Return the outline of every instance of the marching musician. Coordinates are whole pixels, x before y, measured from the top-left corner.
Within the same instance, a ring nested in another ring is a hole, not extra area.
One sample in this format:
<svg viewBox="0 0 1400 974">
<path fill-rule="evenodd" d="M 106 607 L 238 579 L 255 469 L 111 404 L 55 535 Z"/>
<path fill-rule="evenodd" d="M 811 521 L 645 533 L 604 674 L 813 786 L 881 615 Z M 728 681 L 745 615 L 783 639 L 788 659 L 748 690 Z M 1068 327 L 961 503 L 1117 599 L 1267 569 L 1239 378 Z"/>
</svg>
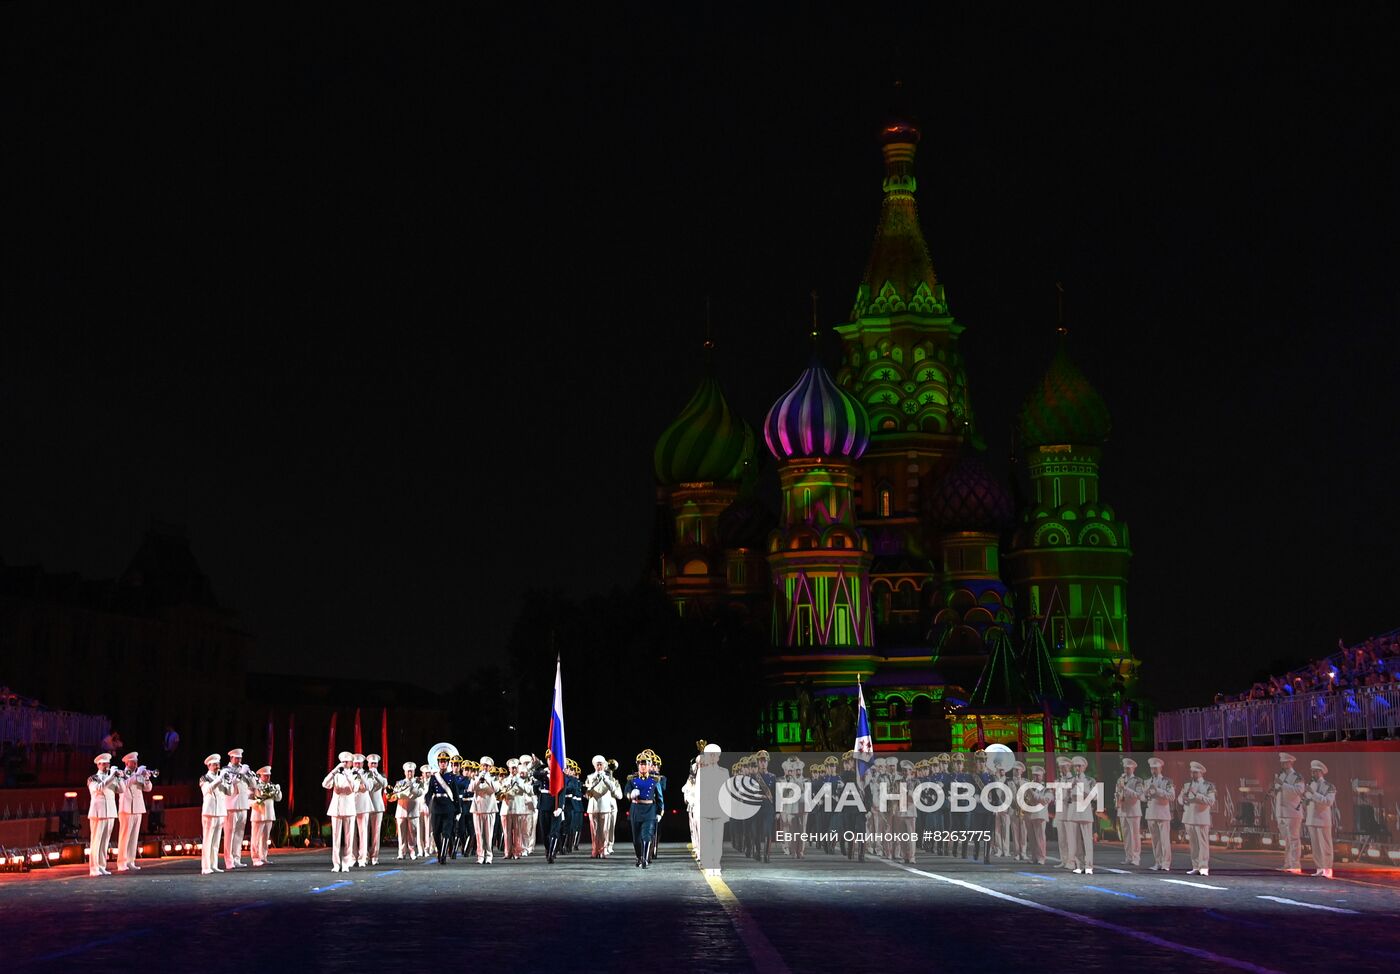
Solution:
<svg viewBox="0 0 1400 974">
<path fill-rule="evenodd" d="M 419 833 L 420 809 L 425 789 L 416 775 L 417 766 L 415 762 L 405 762 L 402 766 L 404 777 L 395 784 L 391 795 L 395 802 L 395 819 L 398 842 L 398 859 L 404 859 L 407 851 L 409 860 L 416 860 L 422 850 L 422 837 Z"/>
<path fill-rule="evenodd" d="M 367 823 L 367 843 L 366 850 L 370 866 L 377 866 L 380 848 L 382 820 L 384 812 L 384 796 L 388 781 L 378 768 L 382 758 L 377 754 L 368 754 L 365 759 L 366 769 L 364 773 L 370 808 Z"/>
<path fill-rule="evenodd" d="M 143 792 L 152 791 L 151 775 L 144 767 L 139 765 L 139 753 L 133 751 L 123 756 L 124 767 L 119 777 L 119 829 L 117 871 L 138 870 L 139 838 L 142 818 L 146 810 Z"/>
<path fill-rule="evenodd" d="M 723 829 L 727 817 L 719 801 L 721 793 L 726 786 L 729 772 L 718 764 L 721 748 L 716 743 L 706 743 L 697 761 L 695 794 L 696 794 L 698 832 L 697 849 L 699 861 L 707 876 L 719 877 L 720 873 L 723 844 Z"/>
<path fill-rule="evenodd" d="M 1278 831 L 1280 844 L 1284 854 L 1283 871 L 1301 875 L 1301 837 L 1304 815 L 1302 808 L 1305 783 L 1301 775 L 1294 769 L 1296 758 L 1288 753 L 1279 753 L 1280 770 L 1275 776 L 1270 792 L 1273 799 L 1275 820 Z"/>
<path fill-rule="evenodd" d="M 1171 825 L 1173 814 L 1172 802 L 1175 790 L 1173 781 L 1162 774 L 1165 760 L 1154 756 L 1147 761 L 1152 775 L 1144 782 L 1143 794 L 1146 804 L 1145 817 L 1154 858 L 1153 871 L 1170 871 L 1172 855 L 1171 846 Z"/>
<path fill-rule="evenodd" d="M 105 867 L 113 827 L 118 815 L 118 807 L 121 788 L 119 777 L 111 768 L 112 754 L 103 752 L 94 758 L 95 772 L 87 781 L 90 797 L 88 816 L 90 831 L 89 854 L 89 876 L 112 875 Z"/>
<path fill-rule="evenodd" d="M 369 793 L 370 781 L 365 769 L 365 755 L 353 752 L 351 766 L 349 773 L 356 785 L 353 793 L 354 809 L 350 866 L 367 867 L 369 839 L 368 832 L 370 814 L 373 810 Z"/>
<path fill-rule="evenodd" d="M 1306 821 L 1310 836 L 1312 857 L 1317 867 L 1314 876 L 1333 879 L 1333 808 L 1336 798 L 1336 788 L 1324 779 L 1329 769 L 1321 760 L 1311 760 L 1310 767 L 1312 781 L 1304 791 L 1299 803 L 1306 806 Z"/>
<path fill-rule="evenodd" d="M 323 780 L 322 787 L 332 792 L 327 813 L 332 823 L 332 872 L 349 872 L 354 860 L 354 839 L 356 808 L 355 794 L 363 789 L 363 779 L 351 773 L 354 756 L 352 752 L 344 751 L 338 754 L 338 763 Z"/>
<path fill-rule="evenodd" d="M 1069 819 L 1065 816 L 1064 791 L 1059 791 L 1060 800 L 1055 803 L 1053 825 L 1056 835 L 1057 849 L 1060 860 L 1060 868 L 1070 870 L 1074 869 L 1074 856 L 1071 843 Z M 1070 756 L 1066 755 L 1059 755 L 1055 758 L 1056 772 L 1055 781 L 1070 781 L 1072 777 Z"/>
<path fill-rule="evenodd" d="M 1011 856 L 1011 839 L 1013 802 L 1001 809 L 993 812 L 993 827 L 990 853 L 992 858 L 1003 858 Z M 1007 784 L 1008 769 L 995 765 L 990 769 L 995 783 Z"/>
<path fill-rule="evenodd" d="M 275 803 L 283 798 L 281 786 L 271 782 L 271 766 L 265 766 L 257 770 L 258 781 L 254 789 L 249 817 L 251 824 L 251 860 L 254 867 L 264 866 L 269 860 L 270 835 L 276 818 Z"/>
<path fill-rule="evenodd" d="M 1119 830 L 1123 842 L 1124 864 L 1140 866 L 1142 799 L 1144 782 L 1134 774 L 1138 763 L 1130 757 L 1122 760 L 1123 773 L 1115 784 L 1114 800 L 1118 818 Z"/>
<path fill-rule="evenodd" d="M 775 802 L 775 809 L 779 827 L 791 836 L 787 841 L 785 851 L 787 855 L 795 859 L 803 859 L 804 845 L 801 833 L 805 831 L 805 813 L 802 806 L 801 792 L 803 781 L 804 762 L 799 757 L 790 757 L 782 762 L 781 767 L 784 773 L 783 781 L 788 787 L 783 791 L 791 796 Z"/>
<path fill-rule="evenodd" d="M 224 826 L 227 819 L 227 798 L 233 788 L 231 780 L 220 771 L 221 757 L 217 754 L 211 754 L 205 758 L 206 773 L 199 781 L 202 794 L 201 814 L 202 818 L 201 874 L 222 873 L 218 865 L 220 843 Z"/>
<path fill-rule="evenodd" d="M 591 764 L 593 768 L 585 783 L 587 798 L 587 809 L 592 835 L 591 858 L 606 858 L 611 852 L 611 840 L 614 833 L 619 800 L 622 796 L 621 786 L 611 773 L 603 754 L 593 755 Z"/>
<path fill-rule="evenodd" d="M 654 840 L 657 821 L 657 806 L 660 790 L 658 780 L 653 776 L 649 752 L 645 751 L 636 755 L 637 771 L 627 779 L 627 796 L 630 802 L 628 814 L 632 832 L 637 867 L 647 868 L 650 858 L 650 846 Z"/>
<path fill-rule="evenodd" d="M 1182 820 L 1188 837 L 1192 867 L 1187 874 L 1209 875 L 1209 860 L 1210 856 L 1209 833 L 1212 817 L 1211 813 L 1216 803 L 1216 788 L 1205 777 L 1206 769 L 1201 763 L 1193 761 L 1189 765 L 1191 780 L 1183 787 L 1177 801 L 1183 808 Z"/>
<path fill-rule="evenodd" d="M 419 853 L 425 857 L 436 854 L 431 825 L 431 802 L 427 797 L 433 769 L 425 764 L 419 771 L 420 799 L 417 805 L 418 817 L 416 825 L 417 845 Z"/>
<path fill-rule="evenodd" d="M 1025 806 L 1024 819 L 1026 831 L 1027 856 L 1033 864 L 1045 864 L 1047 860 L 1046 831 L 1049 819 L 1049 794 L 1045 787 L 1045 768 L 1040 765 L 1032 765 L 1030 769 L 1031 777 L 1030 787 L 1025 792 Z"/>
<path fill-rule="evenodd" d="M 523 853 L 523 839 L 522 830 L 529 814 L 521 789 L 528 787 L 533 794 L 533 783 L 521 775 L 519 759 L 510 757 L 507 762 L 507 775 L 502 791 L 500 814 L 503 829 L 504 855 L 507 860 L 520 858 Z"/>
<path fill-rule="evenodd" d="M 1024 763 L 1018 760 L 1014 762 L 1006 781 L 1007 786 L 1013 796 L 1009 813 L 1009 853 L 1014 861 L 1025 861 L 1029 860 L 1027 841 L 1028 831 L 1026 821 L 1026 811 L 1020 799 L 1023 787 L 1027 784 L 1024 774 L 1026 768 Z"/>
<path fill-rule="evenodd" d="M 456 852 L 453 846 L 452 835 L 457 816 L 460 812 L 461 790 L 461 780 L 450 772 L 451 754 L 445 749 L 436 754 L 437 770 L 429 777 L 426 799 L 431 815 L 431 838 L 439 865 L 445 864 L 450 857 L 455 858 Z"/>
<path fill-rule="evenodd" d="M 480 770 L 466 789 L 471 797 L 471 809 L 473 820 L 478 864 L 491 864 L 493 855 L 493 833 L 498 804 L 496 795 L 497 787 L 491 773 L 495 764 L 490 756 L 483 756 L 480 761 Z"/>
<path fill-rule="evenodd" d="M 564 808 L 566 821 L 566 831 L 561 840 L 564 852 L 572 852 L 576 850 L 582 833 L 586 802 L 584 798 L 580 765 L 572 759 L 568 759 L 565 764 Z"/>
<path fill-rule="evenodd" d="M 251 801 L 252 786 L 257 777 L 242 763 L 243 749 L 235 748 L 228 752 L 229 766 L 224 770 L 232 788 L 226 796 L 226 817 L 223 836 L 225 869 L 229 870 L 246 867 L 241 858 L 242 847 Z"/>
<path fill-rule="evenodd" d="M 946 797 L 929 813 L 928 822 L 936 837 L 932 841 L 932 851 L 939 855 L 947 855 L 950 851 L 950 844 L 946 836 L 949 828 L 949 809 L 946 798 L 951 781 L 949 766 L 952 758 L 946 751 L 933 758 L 929 780 L 937 790 L 934 794 L 941 793 Z M 944 834 L 943 838 L 936 838 L 939 833 Z"/>
<path fill-rule="evenodd" d="M 912 792 L 916 784 L 914 777 L 914 763 L 906 759 L 899 762 L 900 778 L 894 784 L 896 799 L 891 809 L 890 828 L 895 837 L 891 844 L 892 858 L 912 865 L 916 861 L 915 834 L 916 811 Z"/>
<path fill-rule="evenodd" d="M 1080 754 L 1071 759 L 1072 783 L 1063 805 L 1069 851 L 1074 864 L 1073 873 L 1093 875 L 1093 839 L 1095 812 L 1091 796 L 1095 781 L 1087 772 L 1088 760 Z"/>
</svg>

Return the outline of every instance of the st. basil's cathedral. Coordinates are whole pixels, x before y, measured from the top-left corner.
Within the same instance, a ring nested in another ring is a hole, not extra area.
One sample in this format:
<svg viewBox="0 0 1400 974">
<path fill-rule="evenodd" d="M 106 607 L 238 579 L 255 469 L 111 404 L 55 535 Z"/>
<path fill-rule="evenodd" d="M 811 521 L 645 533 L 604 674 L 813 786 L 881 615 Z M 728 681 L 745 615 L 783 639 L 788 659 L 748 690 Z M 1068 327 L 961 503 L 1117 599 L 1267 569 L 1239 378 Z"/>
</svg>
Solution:
<svg viewBox="0 0 1400 974">
<path fill-rule="evenodd" d="M 1064 328 L 1043 377 L 1027 395 L 1019 417 L 1018 444 L 1029 485 L 993 475 L 983 460 L 959 339 L 964 327 L 952 317 L 919 223 L 914 158 L 921 133 L 911 123 L 893 122 L 880 132 L 885 168 L 882 207 L 869 261 L 847 323 L 837 325 L 843 356 L 833 375 L 817 357 L 771 405 L 759 432 L 731 410 L 717 381 L 709 374 L 654 448 L 662 531 L 659 583 L 682 616 L 731 608 L 771 623 L 771 649 L 762 664 L 768 698 L 755 730 L 760 743 L 789 750 L 847 748 L 857 681 L 863 686 L 877 748 L 963 748 L 999 741 L 1028 752 L 1057 747 L 1116 749 L 1146 742 L 1148 726 L 1134 699 L 1137 664 L 1128 640 L 1126 582 L 1130 552 L 1128 528 L 1099 494 L 1098 465 L 1111 423 L 1105 402 L 1072 361 Z M 757 495 L 760 440 L 776 462 L 781 501 L 775 515 Z"/>
</svg>

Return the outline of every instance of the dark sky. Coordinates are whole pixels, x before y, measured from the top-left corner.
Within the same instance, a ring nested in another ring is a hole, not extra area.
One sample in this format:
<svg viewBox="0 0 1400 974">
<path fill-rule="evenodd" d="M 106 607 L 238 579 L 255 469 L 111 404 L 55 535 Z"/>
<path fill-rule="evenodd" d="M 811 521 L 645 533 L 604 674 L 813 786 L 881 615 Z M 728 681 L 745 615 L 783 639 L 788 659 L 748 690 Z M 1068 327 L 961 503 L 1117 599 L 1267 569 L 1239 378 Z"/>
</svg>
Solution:
<svg viewBox="0 0 1400 974">
<path fill-rule="evenodd" d="M 917 166 L 924 231 L 964 336 L 975 407 L 1000 470 L 1016 410 L 1053 351 L 1054 281 L 1065 282 L 1074 356 L 1108 401 L 1114 418 L 1102 489 L 1134 532 L 1130 633 L 1148 689 L 1167 705 L 1205 700 L 1279 657 L 1302 656 L 1400 624 L 1396 504 L 1397 381 L 1396 16 L 1387 4 L 1287 12 L 1173 6 L 1160 17 L 1067 7 L 980 14 L 981 4 L 696 10 L 684 16 L 640 8 L 450 15 L 383 7 L 316 18 L 280 10 L 266 19 L 153 7 L 8 4 L 2 14 L 5 181 L 0 370 L 0 557 L 103 578 L 122 571 L 150 517 L 184 523 L 217 591 L 258 637 L 257 668 L 307 670 L 336 653 L 368 675 L 391 673 L 407 652 L 438 685 L 499 654 L 524 586 L 582 596 L 634 581 L 652 520 L 651 446 L 697 383 L 706 294 L 712 296 L 718 368 L 732 403 L 754 424 L 804 365 L 810 290 L 820 292 L 823 325 L 843 321 L 860 279 L 878 213 L 882 167 L 874 136 L 901 78 L 924 135 Z"/>
</svg>

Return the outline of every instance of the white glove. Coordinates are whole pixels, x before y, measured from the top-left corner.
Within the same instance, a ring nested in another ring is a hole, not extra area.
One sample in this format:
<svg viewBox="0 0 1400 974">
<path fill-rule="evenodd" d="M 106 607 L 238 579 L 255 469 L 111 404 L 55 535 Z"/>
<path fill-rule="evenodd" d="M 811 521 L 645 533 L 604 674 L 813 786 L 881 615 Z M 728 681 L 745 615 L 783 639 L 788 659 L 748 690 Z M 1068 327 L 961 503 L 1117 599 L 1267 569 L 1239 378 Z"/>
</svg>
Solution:
<svg viewBox="0 0 1400 974">
<path fill-rule="evenodd" d="M 564 814 L 563 809 L 556 808 L 553 813 L 554 817 L 558 818 L 562 818 Z"/>
<path fill-rule="evenodd" d="M 640 794 L 639 789 L 634 788 L 629 792 L 628 796 L 630 800 L 635 800 L 639 798 Z"/>
</svg>

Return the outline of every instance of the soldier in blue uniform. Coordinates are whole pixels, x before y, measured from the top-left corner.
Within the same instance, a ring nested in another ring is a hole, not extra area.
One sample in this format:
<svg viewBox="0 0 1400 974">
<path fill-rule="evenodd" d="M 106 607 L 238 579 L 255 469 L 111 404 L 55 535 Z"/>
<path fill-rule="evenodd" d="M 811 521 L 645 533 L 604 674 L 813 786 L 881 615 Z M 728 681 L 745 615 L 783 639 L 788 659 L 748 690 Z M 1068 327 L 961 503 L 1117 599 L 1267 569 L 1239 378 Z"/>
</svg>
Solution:
<svg viewBox="0 0 1400 974">
<path fill-rule="evenodd" d="M 650 861 L 655 862 L 658 854 L 660 830 L 664 824 L 665 806 L 665 794 L 667 786 L 667 778 L 662 772 L 662 762 L 659 755 L 649 748 L 645 750 L 649 757 L 651 762 L 653 774 L 658 783 L 657 790 L 656 815 L 656 831 L 652 841 L 649 846 Z"/>
<path fill-rule="evenodd" d="M 459 813 L 454 831 L 451 858 L 455 859 L 459 852 L 465 858 L 469 856 L 474 837 L 473 822 L 470 806 L 470 799 L 465 790 L 474 762 L 462 761 L 458 763 L 458 770 L 453 776 L 459 783 L 453 787 L 457 793 Z"/>
<path fill-rule="evenodd" d="M 427 796 L 431 813 L 432 834 L 439 864 L 444 864 L 449 856 L 457 858 L 453 843 L 453 835 L 460 808 L 460 793 L 463 789 L 460 779 L 449 771 L 450 754 L 444 749 L 437 754 L 438 770 L 429 777 Z"/>
<path fill-rule="evenodd" d="M 580 766 L 570 758 L 566 763 L 565 814 L 567 825 L 564 841 L 564 851 L 572 852 L 576 849 L 583 826 L 586 799 L 580 776 Z"/>
<path fill-rule="evenodd" d="M 544 762 L 535 761 L 532 766 L 531 777 L 531 784 L 535 799 L 537 816 L 534 842 L 543 846 L 553 829 L 554 816 L 553 812 L 556 807 L 556 797 L 549 788 L 550 773 L 549 769 L 552 752 L 547 749 Z M 552 862 L 552 856 L 547 855 L 547 859 Z"/>
<path fill-rule="evenodd" d="M 994 816 L 980 796 L 983 789 L 995 779 L 986 766 L 986 750 L 979 749 L 974 754 L 974 768 L 971 774 L 972 783 L 979 796 L 970 815 L 970 828 L 979 835 L 969 844 L 970 858 L 975 861 L 980 860 L 984 863 L 990 863 L 991 833 L 994 826 Z"/>
<path fill-rule="evenodd" d="M 628 777 L 623 793 L 629 798 L 629 819 L 636 856 L 636 867 L 647 868 L 650 861 L 650 845 L 654 842 L 660 793 L 659 780 L 652 775 L 650 754 L 643 752 L 636 756 L 637 772 Z"/>
<path fill-rule="evenodd" d="M 848 861 L 858 858 L 862 863 L 865 859 L 865 842 L 855 837 L 866 832 L 866 811 L 869 807 L 870 799 L 868 787 L 860 780 L 854 751 L 847 751 L 843 756 L 843 770 L 841 774 L 843 795 L 838 801 L 839 816 L 842 832 L 842 847 Z M 855 802 L 843 793 L 849 788 L 860 800 Z M 847 840 L 845 836 L 849 832 L 854 838 Z"/>
<path fill-rule="evenodd" d="M 949 810 L 949 829 L 955 833 L 963 833 L 950 841 L 950 854 L 955 858 L 967 858 L 970 854 L 970 844 L 966 838 L 966 833 L 971 827 L 971 813 L 966 811 L 957 811 Z M 947 778 L 948 787 L 960 782 L 973 786 L 973 776 L 965 770 L 965 754 L 961 752 L 954 752 L 951 759 L 951 769 Z"/>
<path fill-rule="evenodd" d="M 755 860 L 770 862 L 771 843 L 774 835 L 775 803 L 774 798 L 777 776 L 769 771 L 769 752 L 761 748 L 755 755 L 757 766 L 753 775 L 763 783 L 765 793 L 757 814 L 754 818 L 755 843 L 752 855 Z"/>
</svg>

